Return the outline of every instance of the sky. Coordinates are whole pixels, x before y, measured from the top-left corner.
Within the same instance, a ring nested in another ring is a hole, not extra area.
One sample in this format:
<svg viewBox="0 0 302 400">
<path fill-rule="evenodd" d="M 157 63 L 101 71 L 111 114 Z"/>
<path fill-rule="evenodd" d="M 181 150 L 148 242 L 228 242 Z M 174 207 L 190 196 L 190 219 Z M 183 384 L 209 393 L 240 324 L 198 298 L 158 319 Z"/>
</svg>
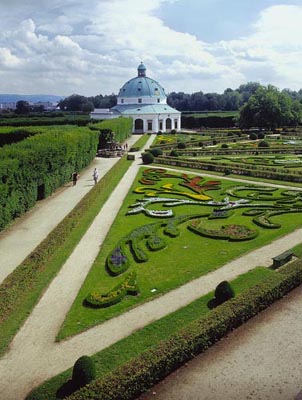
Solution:
<svg viewBox="0 0 302 400">
<path fill-rule="evenodd" d="M 160 83 L 168 94 L 172 91 L 190 93 L 200 91 L 221 93 L 227 88 L 235 89 L 246 82 L 255 81 L 264 85 L 273 84 L 280 89 L 287 88 L 298 90 L 302 88 L 302 0 L 132 0 L 21 0 L 0 0 L 0 93 L 15 94 L 51 94 L 66 96 L 76 93 L 87 96 L 116 93 L 125 82 L 137 75 L 137 68 L 142 60 L 147 68 L 147 75 Z"/>
</svg>

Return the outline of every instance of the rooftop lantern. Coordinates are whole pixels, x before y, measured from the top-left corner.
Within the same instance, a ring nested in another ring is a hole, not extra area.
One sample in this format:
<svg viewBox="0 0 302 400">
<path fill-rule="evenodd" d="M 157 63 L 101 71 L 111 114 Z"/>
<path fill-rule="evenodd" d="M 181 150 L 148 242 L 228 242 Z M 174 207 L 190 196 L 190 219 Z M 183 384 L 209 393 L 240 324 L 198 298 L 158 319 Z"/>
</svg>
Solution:
<svg viewBox="0 0 302 400">
<path fill-rule="evenodd" d="M 138 77 L 145 77 L 146 75 L 146 68 L 143 63 L 142 61 L 141 63 L 138 67 Z"/>
</svg>

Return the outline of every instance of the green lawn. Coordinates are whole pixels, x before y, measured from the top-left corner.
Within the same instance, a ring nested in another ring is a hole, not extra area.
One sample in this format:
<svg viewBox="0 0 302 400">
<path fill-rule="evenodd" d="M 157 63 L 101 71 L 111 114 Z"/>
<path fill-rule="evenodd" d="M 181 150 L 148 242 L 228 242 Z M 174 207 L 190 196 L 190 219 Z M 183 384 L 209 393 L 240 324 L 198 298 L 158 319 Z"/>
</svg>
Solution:
<svg viewBox="0 0 302 400">
<path fill-rule="evenodd" d="M 250 156 L 239 156 L 225 155 L 211 156 L 210 154 L 206 156 L 190 157 L 181 157 L 187 159 L 200 160 L 208 162 L 213 161 L 216 163 L 220 162 L 224 164 L 239 164 L 244 168 L 245 165 L 252 165 L 256 168 L 261 168 L 265 166 L 269 167 L 281 172 L 285 169 L 289 169 L 291 171 L 302 171 L 302 156 L 292 156 L 288 155 L 280 156 L 276 155 Z"/>
<path fill-rule="evenodd" d="M 185 113 L 184 116 L 187 117 L 201 118 L 214 117 L 239 117 L 239 112 L 237 111 L 220 111 L 214 112 L 199 112 Z"/>
<path fill-rule="evenodd" d="M 191 280 L 216 269 L 233 259 L 249 251 L 262 246 L 283 235 L 299 226 L 299 219 L 290 214 L 273 217 L 273 222 L 277 221 L 282 225 L 280 229 L 266 229 L 256 226 L 252 221 L 252 217 L 242 216 L 243 209 L 237 209 L 229 219 L 218 219 L 210 220 L 202 217 L 202 223 L 205 228 L 214 229 L 227 224 L 243 224 L 252 229 L 258 229 L 259 235 L 254 240 L 238 242 L 200 237 L 187 229 L 188 222 L 178 226 L 181 235 L 175 238 L 171 238 L 159 231 L 159 237 L 165 240 L 167 246 L 163 250 L 150 252 L 147 251 L 144 242 L 143 247 L 148 253 L 149 259 L 144 263 L 136 263 L 128 249 L 127 255 L 130 260 L 130 266 L 129 270 L 137 273 L 141 295 L 136 297 L 128 297 L 121 302 L 108 308 L 94 309 L 83 306 L 84 298 L 92 291 L 99 291 L 105 293 L 124 280 L 124 275 L 113 278 L 106 272 L 105 266 L 107 256 L 117 245 L 120 239 L 128 234 L 137 227 L 158 222 L 158 219 L 148 217 L 141 213 L 136 215 L 125 215 L 129 210 L 129 206 L 144 196 L 133 193 L 133 189 L 142 185 L 135 181 L 100 251 L 98 256 L 77 297 L 58 335 L 59 340 L 78 333 L 124 312 L 128 309 L 162 294 Z M 210 213 L 214 207 L 199 205 L 180 205 L 172 209 L 177 216 L 185 214 L 201 214 Z M 222 180 L 222 188 L 218 190 L 210 190 L 205 193 L 213 197 L 216 201 L 225 198 L 227 188 L 239 184 L 234 181 Z M 184 190 L 184 188 L 178 185 L 179 179 L 171 178 L 164 178 L 161 182 L 157 183 L 156 188 L 173 182 L 177 190 Z M 271 194 L 272 202 L 280 196 L 280 189 Z M 153 204 L 148 208 L 160 210 L 168 208 Z M 165 197 L 186 198 L 180 196 L 169 194 L 161 194 Z M 150 186 L 149 192 L 153 191 L 154 187 Z M 142 170 L 138 177 L 142 176 Z M 156 196 L 156 190 L 152 195 Z M 151 289 L 156 289 L 155 293 Z"/>
<path fill-rule="evenodd" d="M 140 137 L 135 143 L 133 146 L 133 147 L 141 149 L 147 142 L 149 139 L 149 135 L 145 133 L 145 134 Z"/>
<path fill-rule="evenodd" d="M 247 176 L 242 176 L 235 174 L 229 174 L 227 179 L 234 178 L 234 183 L 236 179 L 244 179 L 248 183 L 253 184 L 257 184 L 257 182 L 268 183 L 285 186 L 293 187 L 302 188 L 302 183 L 282 181 L 278 181 L 264 178 L 251 177 Z M 195 173 L 199 175 L 203 175 L 203 173 L 215 177 L 215 179 L 221 178 L 222 180 L 225 176 L 225 174 L 221 172 L 212 171 L 200 169 L 195 169 L 183 167 L 178 167 L 168 166 L 161 164 L 155 163 L 152 164 L 157 167 L 163 168 L 174 169 L 174 168 L 183 171 L 194 174 Z"/>
<path fill-rule="evenodd" d="M 124 339 L 97 353 L 92 357 L 96 365 L 97 377 L 100 378 L 139 355 L 148 349 L 155 346 L 162 340 L 164 340 L 191 322 L 200 318 L 210 312 L 207 306 L 208 301 L 213 297 L 213 291 L 203 297 L 157 321 L 136 332 Z M 71 376 L 71 369 L 68 370 L 53 378 L 43 384 L 29 395 L 27 400 L 56 400 L 56 392 Z M 236 295 L 242 293 L 263 280 L 263 279 L 276 272 L 263 267 L 258 267 L 238 277 L 231 283 Z"/>
</svg>

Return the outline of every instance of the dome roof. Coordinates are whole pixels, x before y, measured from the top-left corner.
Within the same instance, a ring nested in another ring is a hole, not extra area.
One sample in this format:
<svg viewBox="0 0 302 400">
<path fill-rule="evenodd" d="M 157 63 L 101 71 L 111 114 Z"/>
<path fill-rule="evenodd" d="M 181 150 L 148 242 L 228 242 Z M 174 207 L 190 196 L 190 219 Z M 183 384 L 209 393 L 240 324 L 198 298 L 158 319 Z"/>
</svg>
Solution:
<svg viewBox="0 0 302 400">
<path fill-rule="evenodd" d="M 142 62 L 138 68 L 138 76 L 126 82 L 119 91 L 118 98 L 136 98 L 149 97 L 164 100 L 166 99 L 166 95 L 164 90 L 162 86 L 156 81 L 150 78 L 146 77 L 146 68 Z"/>
</svg>

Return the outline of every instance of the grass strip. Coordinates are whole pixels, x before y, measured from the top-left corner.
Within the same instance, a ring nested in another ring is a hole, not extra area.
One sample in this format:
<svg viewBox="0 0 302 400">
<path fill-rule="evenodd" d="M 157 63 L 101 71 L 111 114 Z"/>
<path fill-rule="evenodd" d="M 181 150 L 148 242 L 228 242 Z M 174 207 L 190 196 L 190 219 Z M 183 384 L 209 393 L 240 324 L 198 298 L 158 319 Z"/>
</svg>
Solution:
<svg viewBox="0 0 302 400">
<path fill-rule="evenodd" d="M 140 151 L 148 141 L 149 139 L 150 138 L 148 134 L 145 134 L 141 136 L 135 143 L 132 147 L 138 148 Z"/>
<path fill-rule="evenodd" d="M 146 351 L 157 346 L 162 340 L 166 340 L 171 336 L 187 325 L 205 316 L 210 312 L 207 306 L 208 301 L 213 297 L 213 292 L 211 292 L 188 305 L 151 324 L 105 349 L 97 353 L 92 357 L 95 364 L 98 379 L 102 378 L 109 373 L 113 373 L 120 366 L 138 357 Z M 236 295 L 244 292 L 269 277 L 276 274 L 275 271 L 262 267 L 258 267 L 240 276 L 231 282 Z M 27 398 L 27 400 L 53 400 L 57 399 L 56 394 L 57 390 L 71 377 L 71 369 L 68 370 L 49 380 L 33 391 Z"/>
<path fill-rule="evenodd" d="M 293 255 L 297 256 L 295 257 L 302 258 L 302 244 L 299 244 L 297 245 L 290 250 L 295 254 Z"/>
<path fill-rule="evenodd" d="M 123 156 L 115 165 L 83 198 L 77 205 L 36 248 L 3 282 L 0 287 L 0 321 L 1 333 L 0 354 L 4 353 L 12 339 L 41 296 L 44 290 L 60 269 L 84 234 L 128 168 L 131 163 Z"/>
</svg>

